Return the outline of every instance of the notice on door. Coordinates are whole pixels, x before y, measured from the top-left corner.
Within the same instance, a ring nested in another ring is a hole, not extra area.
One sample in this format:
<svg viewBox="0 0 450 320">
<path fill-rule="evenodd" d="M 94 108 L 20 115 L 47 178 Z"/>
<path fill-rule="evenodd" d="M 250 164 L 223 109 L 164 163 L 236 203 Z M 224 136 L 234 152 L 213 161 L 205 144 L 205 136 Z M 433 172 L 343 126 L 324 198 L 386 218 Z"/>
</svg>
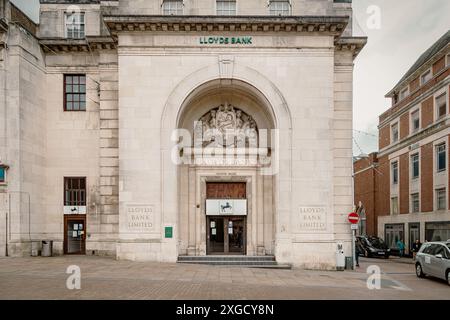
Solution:
<svg viewBox="0 0 450 320">
<path fill-rule="evenodd" d="M 154 205 L 126 205 L 127 219 L 127 226 L 130 231 L 137 232 L 148 232 L 153 231 L 154 225 Z"/>
</svg>

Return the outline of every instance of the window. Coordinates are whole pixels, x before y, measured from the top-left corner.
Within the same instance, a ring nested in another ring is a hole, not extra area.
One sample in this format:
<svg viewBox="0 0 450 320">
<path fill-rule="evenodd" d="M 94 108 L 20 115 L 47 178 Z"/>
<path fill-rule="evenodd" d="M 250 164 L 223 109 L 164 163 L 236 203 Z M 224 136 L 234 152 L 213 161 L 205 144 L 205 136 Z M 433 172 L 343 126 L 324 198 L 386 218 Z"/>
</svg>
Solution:
<svg viewBox="0 0 450 320">
<path fill-rule="evenodd" d="M 445 241 L 449 239 L 450 239 L 450 222 L 446 221 L 448 222 L 434 222 L 426 223 L 425 228 L 425 239 L 428 241 Z"/>
<path fill-rule="evenodd" d="M 436 189 L 436 209 L 439 210 L 445 210 L 446 208 L 446 189 L 444 188 L 440 188 L 442 189 Z"/>
<path fill-rule="evenodd" d="M 425 84 L 427 82 L 432 78 L 432 73 L 430 68 L 429 70 L 428 70 L 423 74 L 422 75 L 420 79 L 421 79 L 421 85 Z"/>
<path fill-rule="evenodd" d="M 85 37 L 85 22 L 84 13 L 82 12 L 74 12 L 70 13 L 66 13 L 65 16 L 66 36 L 67 38 L 80 39 Z"/>
<path fill-rule="evenodd" d="M 396 142 L 397 140 L 398 142 L 399 136 L 398 123 L 395 124 L 391 126 L 392 139 L 392 143 Z"/>
<path fill-rule="evenodd" d="M 436 147 L 436 165 L 438 173 L 440 171 L 446 170 L 446 147 L 445 143 L 444 143 L 437 146 Z"/>
<path fill-rule="evenodd" d="M 236 1 L 234 0 L 217 0 L 216 4 L 217 14 L 218 15 L 231 16 L 236 15 Z"/>
<path fill-rule="evenodd" d="M 86 206 L 86 177 L 64 177 L 64 206 Z"/>
<path fill-rule="evenodd" d="M 392 184 L 397 184 L 398 182 L 398 162 L 396 161 L 391 164 L 392 170 Z"/>
<path fill-rule="evenodd" d="M 419 176 L 419 154 L 415 154 L 411 156 L 411 165 L 412 171 L 411 173 L 412 179 L 417 179 Z"/>
<path fill-rule="evenodd" d="M 411 113 L 411 123 L 412 133 L 413 133 L 417 132 L 420 128 L 420 115 L 419 110 L 417 110 Z"/>
<path fill-rule="evenodd" d="M 290 5 L 289 1 L 281 0 L 271 0 L 269 4 L 269 9 L 270 15 L 283 16 L 291 15 L 290 14 Z"/>
<path fill-rule="evenodd" d="M 408 94 L 409 89 L 408 88 L 404 88 L 406 89 L 401 90 L 399 95 L 399 99 L 400 101 L 404 99 Z"/>
<path fill-rule="evenodd" d="M 414 213 L 420 212 L 420 204 L 419 193 L 413 193 L 415 194 L 411 194 L 411 211 Z"/>
<path fill-rule="evenodd" d="M 183 13 L 183 1 L 181 0 L 164 0 L 163 4 L 162 5 L 163 11 L 163 15 L 182 15 Z"/>
<path fill-rule="evenodd" d="M 391 198 L 391 215 L 397 215 L 398 213 L 398 197 L 395 197 Z"/>
<path fill-rule="evenodd" d="M 446 115 L 447 111 L 446 104 L 446 93 L 444 93 L 442 94 L 436 98 L 435 102 L 437 113 L 437 117 L 438 119 Z"/>
<path fill-rule="evenodd" d="M 0 166 L 0 183 L 5 183 L 6 181 L 6 167 L 1 165 Z"/>
<path fill-rule="evenodd" d="M 64 75 L 64 111 L 86 111 L 86 75 Z"/>
<path fill-rule="evenodd" d="M 404 238 L 404 225 L 402 224 L 386 224 L 385 227 L 385 242 L 388 247 L 393 249 L 397 248 L 397 244 L 398 240 L 403 240 Z"/>
</svg>

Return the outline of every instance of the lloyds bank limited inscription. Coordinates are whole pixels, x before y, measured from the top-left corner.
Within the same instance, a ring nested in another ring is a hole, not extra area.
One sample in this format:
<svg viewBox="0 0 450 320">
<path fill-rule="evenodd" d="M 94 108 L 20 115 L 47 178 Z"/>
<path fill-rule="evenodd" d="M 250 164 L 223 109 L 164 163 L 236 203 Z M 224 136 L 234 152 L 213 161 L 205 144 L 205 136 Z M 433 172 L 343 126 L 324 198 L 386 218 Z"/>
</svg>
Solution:
<svg viewBox="0 0 450 320">
<path fill-rule="evenodd" d="M 301 206 L 303 207 L 299 207 L 299 213 L 298 220 L 297 224 L 299 231 L 303 232 L 314 231 L 326 231 L 327 224 L 326 221 L 327 212 L 326 207 L 319 206 L 315 206 L 305 207 Z"/>
<path fill-rule="evenodd" d="M 130 231 L 139 232 L 148 232 L 153 230 L 154 224 L 154 205 L 138 204 L 134 204 L 126 206 L 127 218 L 127 226 Z"/>
</svg>

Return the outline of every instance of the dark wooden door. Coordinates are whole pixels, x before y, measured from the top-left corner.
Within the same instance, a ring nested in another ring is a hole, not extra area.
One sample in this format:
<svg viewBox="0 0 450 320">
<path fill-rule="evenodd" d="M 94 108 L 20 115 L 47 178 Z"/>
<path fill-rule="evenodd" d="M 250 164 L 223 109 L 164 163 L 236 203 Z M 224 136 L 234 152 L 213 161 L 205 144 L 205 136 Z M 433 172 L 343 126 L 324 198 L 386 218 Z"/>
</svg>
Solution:
<svg viewBox="0 0 450 320">
<path fill-rule="evenodd" d="M 206 189 L 207 199 L 246 199 L 246 182 L 208 182 L 206 186 L 208 187 Z"/>
<path fill-rule="evenodd" d="M 86 248 L 86 215 L 64 215 L 64 254 L 85 254 Z"/>
</svg>

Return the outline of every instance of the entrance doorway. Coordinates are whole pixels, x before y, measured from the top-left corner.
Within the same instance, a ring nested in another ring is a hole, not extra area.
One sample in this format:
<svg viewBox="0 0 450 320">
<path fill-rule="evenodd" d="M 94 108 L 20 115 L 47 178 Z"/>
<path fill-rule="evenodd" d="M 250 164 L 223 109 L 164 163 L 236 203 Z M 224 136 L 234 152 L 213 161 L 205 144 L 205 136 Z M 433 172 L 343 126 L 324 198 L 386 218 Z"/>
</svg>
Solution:
<svg viewBox="0 0 450 320">
<path fill-rule="evenodd" d="M 409 247 L 408 249 L 411 255 L 411 250 L 413 245 L 416 240 L 420 240 L 420 223 L 409 223 Z"/>
<path fill-rule="evenodd" d="M 86 244 L 86 215 L 64 215 L 64 254 L 85 254 Z"/>
<path fill-rule="evenodd" d="M 246 217 L 236 216 L 231 217 L 227 216 L 228 217 L 208 217 L 207 220 L 207 254 L 213 255 L 216 254 L 227 254 L 246 255 Z"/>
</svg>

